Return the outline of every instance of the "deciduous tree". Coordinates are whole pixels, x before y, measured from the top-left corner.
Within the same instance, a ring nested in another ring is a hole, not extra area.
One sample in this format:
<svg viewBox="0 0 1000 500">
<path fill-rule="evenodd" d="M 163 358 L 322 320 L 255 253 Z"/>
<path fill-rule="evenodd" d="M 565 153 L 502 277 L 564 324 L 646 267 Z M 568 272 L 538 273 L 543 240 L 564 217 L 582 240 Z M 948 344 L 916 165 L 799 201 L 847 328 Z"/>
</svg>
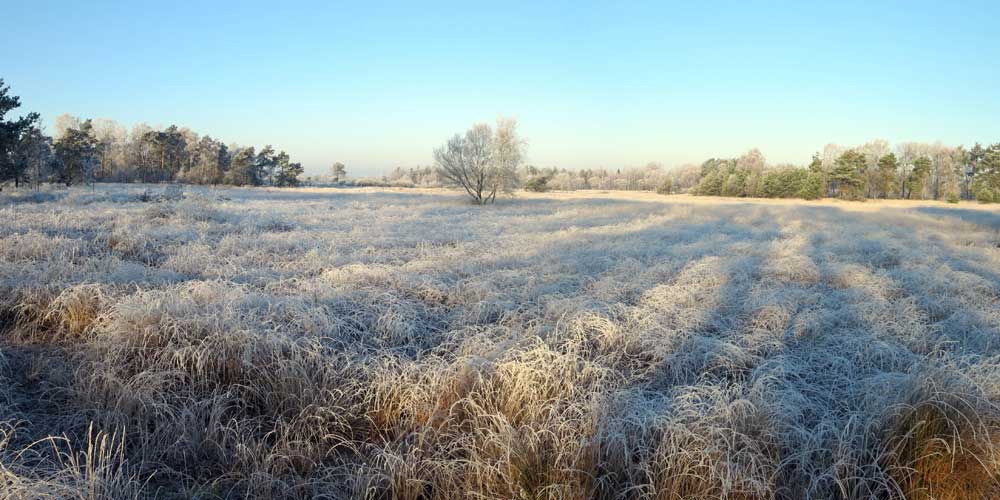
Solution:
<svg viewBox="0 0 1000 500">
<path fill-rule="evenodd" d="M 335 183 L 338 183 L 342 180 L 347 176 L 346 168 L 344 164 L 340 162 L 335 162 L 331 167 L 331 175 Z"/>
<path fill-rule="evenodd" d="M 487 124 L 476 124 L 463 136 L 457 134 L 442 147 L 434 152 L 437 167 L 442 177 L 452 184 L 460 187 L 466 191 L 476 204 L 494 203 L 497 194 L 509 192 L 516 186 L 517 170 L 523 160 L 525 143 L 516 132 L 516 120 L 500 118 L 495 131 Z"/>
</svg>

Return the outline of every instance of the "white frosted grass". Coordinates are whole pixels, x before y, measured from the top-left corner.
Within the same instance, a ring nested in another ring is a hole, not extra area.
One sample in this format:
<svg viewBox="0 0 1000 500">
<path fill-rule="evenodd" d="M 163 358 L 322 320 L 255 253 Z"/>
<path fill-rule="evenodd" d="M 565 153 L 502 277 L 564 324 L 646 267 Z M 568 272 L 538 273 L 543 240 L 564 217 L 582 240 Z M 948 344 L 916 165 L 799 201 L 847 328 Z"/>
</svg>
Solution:
<svg viewBox="0 0 1000 500">
<path fill-rule="evenodd" d="M 346 190 L 277 190 L 101 186 L 8 199 L 0 210 L 0 383 L 0 475 L 10 498 L 36 497 L 469 498 L 960 498 L 996 496 L 1000 455 L 1000 239 L 997 212 L 956 209 L 883 209 L 787 202 L 711 203 L 672 197 L 665 202 L 575 197 L 503 200 L 494 207 L 469 207 L 459 194 Z"/>
</svg>

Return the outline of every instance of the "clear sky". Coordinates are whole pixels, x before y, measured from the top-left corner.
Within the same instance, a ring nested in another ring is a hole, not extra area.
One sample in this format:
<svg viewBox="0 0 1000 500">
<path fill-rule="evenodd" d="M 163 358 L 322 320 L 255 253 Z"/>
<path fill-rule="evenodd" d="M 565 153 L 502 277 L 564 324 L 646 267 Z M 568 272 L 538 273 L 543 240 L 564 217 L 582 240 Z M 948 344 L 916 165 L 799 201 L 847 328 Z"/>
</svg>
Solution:
<svg viewBox="0 0 1000 500">
<path fill-rule="evenodd" d="M 430 164 L 434 148 L 477 121 L 492 121 L 500 114 L 517 117 L 530 144 L 530 163 L 571 168 L 696 162 L 710 156 L 730 156 L 758 146 L 771 162 L 802 162 L 828 142 L 852 145 L 876 138 L 965 144 L 1000 140 L 1000 2 L 811 2 L 515 2 L 397 3 L 351 2 L 59 2 L 6 0 L 0 12 L 0 72 L 28 109 L 40 111 L 49 125 L 60 114 L 164 125 L 175 123 L 232 142 L 285 149 L 313 175 L 342 160 L 352 175 L 381 173 L 396 165 Z"/>
</svg>

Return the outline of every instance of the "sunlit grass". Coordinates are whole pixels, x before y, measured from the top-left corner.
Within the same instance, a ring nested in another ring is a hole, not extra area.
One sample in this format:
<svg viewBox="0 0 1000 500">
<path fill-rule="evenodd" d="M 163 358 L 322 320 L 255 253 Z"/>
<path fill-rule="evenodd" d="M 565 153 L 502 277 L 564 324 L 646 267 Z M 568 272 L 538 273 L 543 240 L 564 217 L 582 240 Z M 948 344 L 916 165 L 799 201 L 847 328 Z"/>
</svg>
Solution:
<svg viewBox="0 0 1000 500">
<path fill-rule="evenodd" d="M 922 205 L 719 201 L 674 197 L 526 196 L 483 209 L 441 191 L 189 189 L 184 193 L 114 187 L 18 196 L 0 210 L 0 482 L 0 498 L 532 498 L 991 498 L 1000 494 L 1000 235 L 996 210 Z"/>
</svg>

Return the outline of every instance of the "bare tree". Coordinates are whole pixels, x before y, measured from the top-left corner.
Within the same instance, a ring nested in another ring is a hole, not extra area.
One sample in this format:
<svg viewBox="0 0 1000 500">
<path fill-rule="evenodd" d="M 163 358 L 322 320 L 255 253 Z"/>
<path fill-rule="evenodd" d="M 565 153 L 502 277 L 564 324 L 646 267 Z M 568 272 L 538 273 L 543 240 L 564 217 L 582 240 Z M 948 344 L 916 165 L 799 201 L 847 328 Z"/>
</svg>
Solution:
<svg viewBox="0 0 1000 500">
<path fill-rule="evenodd" d="M 53 129 L 53 139 L 58 140 L 62 138 L 69 129 L 79 129 L 83 121 L 81 118 L 65 113 L 56 117 Z"/>
<path fill-rule="evenodd" d="M 526 142 L 517 135 L 515 119 L 499 118 L 497 122 L 495 132 L 488 124 L 476 124 L 462 136 L 457 134 L 442 147 L 435 150 L 434 154 L 439 174 L 450 184 L 461 186 L 470 196 L 476 204 L 494 203 L 497 193 L 510 193 L 517 184 L 517 170 L 523 161 Z"/>
<path fill-rule="evenodd" d="M 346 177 L 346 168 L 344 164 L 340 162 L 335 162 L 331 167 L 331 175 L 333 179 L 333 182 L 338 183 Z"/>
</svg>

